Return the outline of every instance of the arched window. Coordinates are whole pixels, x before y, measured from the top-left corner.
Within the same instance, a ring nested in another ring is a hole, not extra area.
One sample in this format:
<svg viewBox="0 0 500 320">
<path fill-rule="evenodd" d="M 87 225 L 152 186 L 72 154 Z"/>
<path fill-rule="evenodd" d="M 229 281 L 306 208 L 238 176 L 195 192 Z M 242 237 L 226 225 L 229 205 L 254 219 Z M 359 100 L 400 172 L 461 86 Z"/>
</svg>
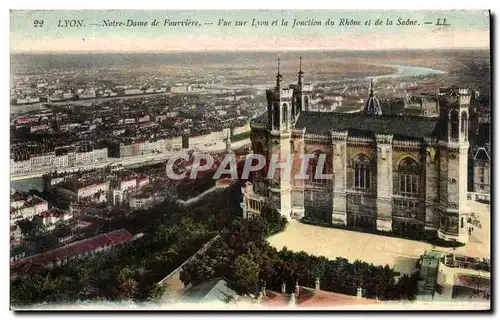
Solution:
<svg viewBox="0 0 500 320">
<path fill-rule="evenodd" d="M 458 113 L 456 110 L 452 110 L 450 115 L 451 131 L 451 138 L 454 139 L 458 139 L 459 133 L 459 118 Z"/>
<path fill-rule="evenodd" d="M 397 194 L 405 196 L 414 197 L 418 196 L 419 190 L 419 168 L 417 163 L 411 158 L 408 157 L 400 161 L 397 171 L 397 184 Z"/>
<path fill-rule="evenodd" d="M 275 129 L 279 129 L 280 125 L 280 115 L 279 104 L 277 103 L 276 102 L 273 106 L 273 128 Z"/>
<path fill-rule="evenodd" d="M 313 184 L 327 184 L 332 181 L 329 179 L 321 179 L 316 176 L 316 172 L 318 165 L 320 156 L 324 158 L 324 162 L 322 166 L 322 171 L 320 172 L 324 175 L 332 173 L 332 165 L 331 160 L 326 154 L 318 150 L 313 153 L 314 157 L 309 160 L 308 165 L 307 174 L 309 178 L 309 182 Z"/>
<path fill-rule="evenodd" d="M 285 128 L 288 129 L 288 105 L 285 103 L 283 103 L 282 106 L 282 113 L 283 119 L 282 117 L 282 122 Z"/>
<path fill-rule="evenodd" d="M 355 157 L 353 162 L 354 172 L 354 190 L 360 190 L 369 191 L 371 184 L 371 164 L 369 159 L 365 154 L 360 154 Z"/>
<path fill-rule="evenodd" d="M 305 106 L 305 110 L 309 110 L 309 97 L 307 96 L 305 96 L 304 101 Z"/>
<path fill-rule="evenodd" d="M 468 119 L 467 112 L 463 111 L 461 114 L 461 132 L 464 136 L 466 140 L 467 139 L 468 127 Z"/>
</svg>

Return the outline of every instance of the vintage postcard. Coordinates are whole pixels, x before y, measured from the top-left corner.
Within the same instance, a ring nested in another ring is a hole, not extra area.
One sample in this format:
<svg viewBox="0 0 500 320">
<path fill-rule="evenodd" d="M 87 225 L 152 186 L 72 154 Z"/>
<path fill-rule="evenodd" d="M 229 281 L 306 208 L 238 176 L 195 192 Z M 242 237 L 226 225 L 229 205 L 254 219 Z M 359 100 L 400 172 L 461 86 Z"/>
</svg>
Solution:
<svg viewBox="0 0 500 320">
<path fill-rule="evenodd" d="M 219 11 L 13 10 L 10 16 L 10 302 L 13 310 L 67 309 L 232 310 L 491 310 L 491 88 L 490 11 L 331 11 L 305 10 Z"/>
</svg>

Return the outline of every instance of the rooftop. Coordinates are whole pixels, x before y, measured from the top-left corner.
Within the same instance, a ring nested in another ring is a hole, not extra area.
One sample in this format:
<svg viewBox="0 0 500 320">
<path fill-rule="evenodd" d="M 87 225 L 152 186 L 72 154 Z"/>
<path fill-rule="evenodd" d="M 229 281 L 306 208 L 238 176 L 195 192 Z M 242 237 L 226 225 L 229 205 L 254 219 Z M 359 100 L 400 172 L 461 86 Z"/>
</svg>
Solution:
<svg viewBox="0 0 500 320">
<path fill-rule="evenodd" d="M 226 302 L 228 299 L 237 295 L 235 291 L 229 288 L 228 283 L 224 280 L 226 279 L 219 278 L 203 283 L 193 287 L 189 288 L 181 299 L 181 302 L 186 303 L 205 303 Z"/>
<path fill-rule="evenodd" d="M 332 130 L 347 130 L 350 134 L 373 135 L 374 133 L 385 134 L 390 134 L 400 137 L 407 137 L 420 139 L 435 135 L 438 122 L 437 118 L 413 116 L 377 115 L 366 115 L 362 113 L 314 112 L 309 111 L 307 112 L 301 112 L 295 125 L 296 129 L 306 128 L 306 132 L 318 134 L 328 134 Z M 267 124 L 267 111 L 252 120 L 252 124 Z"/>
<path fill-rule="evenodd" d="M 36 196 L 34 196 L 27 194 L 19 193 L 15 192 L 17 193 L 12 196 L 11 194 L 11 212 L 24 208 L 31 207 L 37 205 L 37 204 L 46 203 L 46 201 Z M 13 202 L 19 202 L 22 201 L 22 205 L 18 206 L 12 206 Z"/>
<path fill-rule="evenodd" d="M 14 269 L 16 273 L 27 273 L 33 270 L 41 269 L 54 262 L 69 259 L 79 255 L 91 252 L 99 247 L 120 245 L 132 239 L 132 234 L 124 229 L 120 229 L 108 233 L 99 235 L 95 237 L 75 242 L 62 247 L 16 261 L 11 264 L 11 269 Z"/>
<path fill-rule="evenodd" d="M 94 185 L 97 185 L 101 184 L 106 183 L 105 181 L 98 179 L 78 179 L 76 178 L 65 182 L 60 185 L 61 188 L 69 190 L 76 192 L 80 189 Z"/>
<path fill-rule="evenodd" d="M 296 306 L 305 308 L 318 307 L 324 308 L 329 307 L 364 305 L 380 304 L 383 303 L 376 300 L 343 294 L 320 290 L 316 290 L 311 288 L 300 286 L 299 289 L 299 294 L 296 298 Z M 289 305 L 289 300 L 288 296 L 270 290 L 266 290 L 266 297 L 263 298 L 262 302 L 263 306 L 272 307 L 286 306 Z"/>
<path fill-rule="evenodd" d="M 297 128 L 307 128 L 307 132 L 322 134 L 327 134 L 332 130 L 346 130 L 354 133 L 369 133 L 392 134 L 396 136 L 419 138 L 431 136 L 434 134 L 437 123 L 437 118 L 432 118 L 411 116 L 373 115 L 365 115 L 361 113 L 339 113 L 331 112 L 327 113 L 323 112 L 302 112 L 299 116 L 295 126 Z"/>
<path fill-rule="evenodd" d="M 45 218 L 46 217 L 60 217 L 66 215 L 70 214 L 69 213 L 57 208 L 52 208 L 41 213 L 40 216 Z"/>
</svg>

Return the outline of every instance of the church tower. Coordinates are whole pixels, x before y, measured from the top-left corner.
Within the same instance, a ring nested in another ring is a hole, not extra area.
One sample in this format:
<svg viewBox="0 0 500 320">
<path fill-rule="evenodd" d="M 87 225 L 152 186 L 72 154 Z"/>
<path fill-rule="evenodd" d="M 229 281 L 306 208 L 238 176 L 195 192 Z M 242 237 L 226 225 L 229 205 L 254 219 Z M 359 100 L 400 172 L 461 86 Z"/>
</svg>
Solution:
<svg viewBox="0 0 500 320">
<path fill-rule="evenodd" d="M 468 216 L 467 200 L 468 158 L 468 151 L 469 147 L 468 136 L 468 130 L 469 108 L 471 97 L 470 89 L 452 87 L 445 90 L 440 90 L 441 120 L 442 118 L 440 137 L 438 144 L 439 148 L 440 173 L 439 182 L 439 202 L 438 206 L 439 220 L 438 237 L 447 241 L 458 241 L 464 243 L 468 242 L 468 228 L 467 224 Z"/>
<path fill-rule="evenodd" d="M 272 89 L 266 90 L 268 117 L 268 152 L 267 156 L 268 162 L 281 163 L 286 163 L 287 160 L 291 153 L 292 107 L 293 89 L 285 88 L 281 87 L 282 76 L 280 73 L 280 61 L 278 58 L 278 72 L 276 78 L 276 86 Z M 290 218 L 291 212 L 291 175 L 283 173 L 286 171 L 278 168 L 274 172 L 273 176 L 269 169 L 267 173 L 269 194 L 272 207 L 278 209 L 284 217 Z M 267 165 L 272 167 L 272 164 Z"/>
<path fill-rule="evenodd" d="M 312 85 L 304 83 L 304 73 L 302 70 L 302 57 L 300 57 L 299 62 L 298 83 L 295 85 L 290 85 L 290 88 L 293 89 L 292 117 L 291 121 L 294 123 L 298 117 L 299 113 L 303 111 L 311 111 L 310 108 L 312 89 Z"/>
</svg>

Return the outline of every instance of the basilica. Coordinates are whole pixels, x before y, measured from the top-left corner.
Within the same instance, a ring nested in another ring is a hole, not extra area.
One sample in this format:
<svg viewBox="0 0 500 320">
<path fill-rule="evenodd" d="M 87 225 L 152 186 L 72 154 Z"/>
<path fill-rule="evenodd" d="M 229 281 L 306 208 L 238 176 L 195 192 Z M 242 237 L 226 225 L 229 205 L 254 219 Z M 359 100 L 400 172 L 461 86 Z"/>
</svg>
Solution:
<svg viewBox="0 0 500 320">
<path fill-rule="evenodd" d="M 283 171 L 277 170 L 270 178 L 264 170 L 257 172 L 244 189 L 243 206 L 245 218 L 259 214 L 263 206 L 270 206 L 279 210 L 281 214 L 289 219 L 300 219 L 351 228 L 385 231 L 418 237 L 430 232 L 445 241 L 466 243 L 468 239 L 467 182 L 468 150 L 468 123 L 471 94 L 469 89 L 453 87 L 439 90 L 438 97 L 439 112 L 435 117 L 383 115 L 380 102 L 374 94 L 372 83 L 363 110 L 357 113 L 309 112 L 313 89 L 312 85 L 304 83 L 304 74 L 301 62 L 296 85 L 283 86 L 278 62 L 278 70 L 275 87 L 266 91 L 268 111 L 251 121 L 251 140 L 253 153 L 262 154 L 269 160 L 273 154 L 294 156 L 292 175 L 283 176 Z M 296 179 L 295 174 L 301 170 L 301 158 L 303 154 L 315 155 L 307 164 L 307 171 L 311 173 L 308 179 Z M 333 174 L 333 179 L 317 179 L 316 171 L 317 159 L 322 153 L 327 160 L 322 169 L 324 174 Z"/>
</svg>

